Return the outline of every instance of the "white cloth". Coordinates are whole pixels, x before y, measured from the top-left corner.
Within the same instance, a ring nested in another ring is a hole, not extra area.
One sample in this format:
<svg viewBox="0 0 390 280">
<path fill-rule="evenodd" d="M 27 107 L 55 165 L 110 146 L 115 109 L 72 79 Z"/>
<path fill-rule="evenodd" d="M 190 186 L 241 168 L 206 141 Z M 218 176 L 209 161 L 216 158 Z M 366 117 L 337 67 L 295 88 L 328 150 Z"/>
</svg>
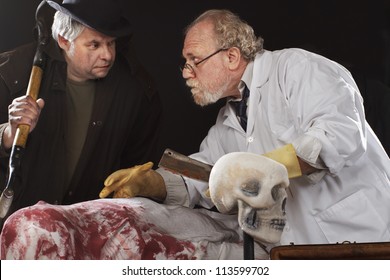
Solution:
<svg viewBox="0 0 390 280">
<path fill-rule="evenodd" d="M 222 108 L 217 118 L 216 123 L 210 130 L 200 146 L 200 152 L 190 156 L 213 165 L 223 155 L 230 152 L 243 151 L 261 154 L 271 151 L 292 142 L 300 157 L 311 164 L 325 169 L 312 175 L 290 180 L 290 189 L 287 201 L 287 223 L 280 243 L 285 244 L 292 242 L 299 244 L 333 243 L 346 241 L 367 242 L 390 241 L 390 161 L 382 146 L 365 120 L 361 95 L 349 72 L 342 66 L 321 56 L 299 49 L 286 49 L 272 52 L 267 51 L 257 56 L 254 62 L 244 73 L 243 80 L 250 88 L 247 132 L 243 131 L 230 104 Z M 212 202 L 205 194 L 207 184 L 197 181 L 186 179 L 190 207 L 197 204 L 212 208 Z"/>
</svg>

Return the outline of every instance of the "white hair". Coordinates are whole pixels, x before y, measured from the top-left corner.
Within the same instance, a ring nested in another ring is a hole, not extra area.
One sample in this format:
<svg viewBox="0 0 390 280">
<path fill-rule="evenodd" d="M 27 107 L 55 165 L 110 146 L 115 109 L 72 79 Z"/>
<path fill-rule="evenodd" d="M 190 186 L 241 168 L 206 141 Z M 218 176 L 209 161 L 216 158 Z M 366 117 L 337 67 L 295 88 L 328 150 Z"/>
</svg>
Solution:
<svg viewBox="0 0 390 280">
<path fill-rule="evenodd" d="M 69 16 L 68 15 L 61 12 L 57 11 L 54 16 L 54 18 L 52 26 L 52 36 L 58 43 L 58 35 L 62 36 L 63 37 L 67 40 L 71 42 L 73 42 L 80 34 L 84 29 L 86 27 Z"/>
</svg>

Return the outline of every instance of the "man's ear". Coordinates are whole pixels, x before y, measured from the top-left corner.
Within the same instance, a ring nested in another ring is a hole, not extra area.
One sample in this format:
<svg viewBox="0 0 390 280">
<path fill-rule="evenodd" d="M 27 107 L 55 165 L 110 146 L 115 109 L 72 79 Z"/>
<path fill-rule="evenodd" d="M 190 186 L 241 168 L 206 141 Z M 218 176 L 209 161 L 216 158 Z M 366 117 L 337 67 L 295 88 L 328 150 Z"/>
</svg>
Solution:
<svg viewBox="0 0 390 280">
<path fill-rule="evenodd" d="M 229 63 L 229 68 L 230 70 L 234 70 L 238 68 L 240 64 L 241 58 L 241 54 L 240 50 L 236 47 L 232 47 L 228 49 L 227 52 Z"/>
<path fill-rule="evenodd" d="M 70 43 L 69 40 L 65 39 L 63 36 L 59 35 L 58 36 L 58 44 L 60 48 L 66 51 L 68 51 L 70 47 Z"/>
</svg>

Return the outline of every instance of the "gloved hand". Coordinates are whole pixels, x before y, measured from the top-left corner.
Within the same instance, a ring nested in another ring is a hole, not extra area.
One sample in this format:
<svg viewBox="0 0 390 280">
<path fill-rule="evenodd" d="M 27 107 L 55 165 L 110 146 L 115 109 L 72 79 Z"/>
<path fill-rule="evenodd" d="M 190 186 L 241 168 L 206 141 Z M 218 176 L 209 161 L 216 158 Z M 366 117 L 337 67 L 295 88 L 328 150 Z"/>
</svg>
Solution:
<svg viewBox="0 0 390 280">
<path fill-rule="evenodd" d="M 284 165 L 287 169 L 289 178 L 293 178 L 297 177 L 302 176 L 302 173 L 299 161 L 294 148 L 292 144 L 288 144 L 284 146 L 282 146 L 282 147 L 267 153 L 264 156 L 272 159 Z"/>
<path fill-rule="evenodd" d="M 160 174 L 152 169 L 153 165 L 152 161 L 141 165 L 137 165 L 131 168 L 118 170 L 107 177 L 104 183 L 105 187 L 100 191 L 99 198 L 106 198 L 110 193 L 114 192 L 113 198 L 127 198 L 139 196 L 153 198 L 161 201 L 165 199 L 166 195 L 166 188 L 164 180 Z"/>
</svg>

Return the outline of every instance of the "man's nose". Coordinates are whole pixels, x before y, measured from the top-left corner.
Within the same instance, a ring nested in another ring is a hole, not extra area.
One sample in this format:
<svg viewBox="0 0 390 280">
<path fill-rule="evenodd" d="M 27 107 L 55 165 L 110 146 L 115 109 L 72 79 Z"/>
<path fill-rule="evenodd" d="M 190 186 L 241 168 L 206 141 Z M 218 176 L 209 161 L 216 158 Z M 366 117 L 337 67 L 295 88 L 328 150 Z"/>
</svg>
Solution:
<svg viewBox="0 0 390 280">
<path fill-rule="evenodd" d="M 110 61 L 112 60 L 115 53 L 115 49 L 110 46 L 105 46 L 102 48 L 101 57 L 101 58 L 106 60 Z"/>
<path fill-rule="evenodd" d="M 187 80 L 187 79 L 192 78 L 196 77 L 195 76 L 195 75 L 194 71 L 192 71 L 189 69 L 185 67 L 184 66 L 181 70 L 182 74 L 182 77 Z"/>
</svg>

